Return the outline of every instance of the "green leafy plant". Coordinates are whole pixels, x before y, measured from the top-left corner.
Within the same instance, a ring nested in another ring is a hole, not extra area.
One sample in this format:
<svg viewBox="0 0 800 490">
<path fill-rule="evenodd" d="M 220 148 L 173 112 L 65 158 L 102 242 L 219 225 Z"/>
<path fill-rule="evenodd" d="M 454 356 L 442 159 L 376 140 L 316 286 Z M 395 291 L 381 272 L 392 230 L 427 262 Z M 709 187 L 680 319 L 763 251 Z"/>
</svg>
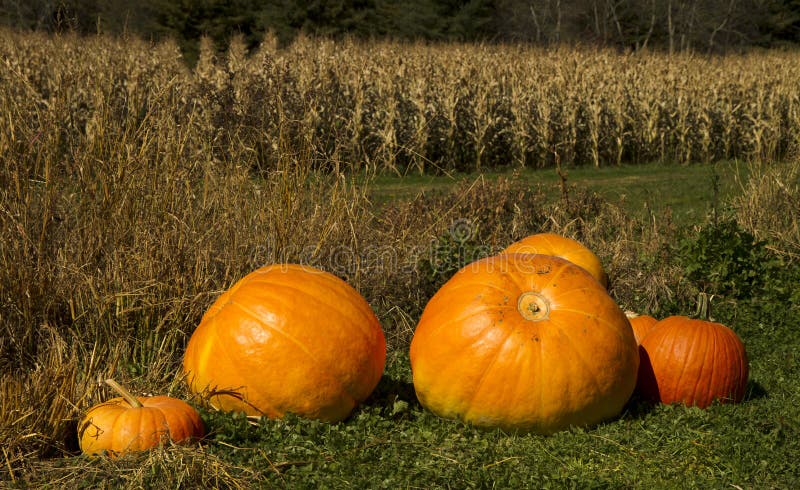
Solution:
<svg viewBox="0 0 800 490">
<path fill-rule="evenodd" d="M 678 254 L 687 278 L 700 289 L 710 293 L 738 299 L 748 298 L 767 287 L 771 278 L 780 272 L 781 262 L 765 246 L 765 242 L 757 240 L 752 234 L 741 228 L 735 220 L 729 219 L 706 225 L 700 229 L 696 236 L 687 237 L 680 244 Z"/>
</svg>

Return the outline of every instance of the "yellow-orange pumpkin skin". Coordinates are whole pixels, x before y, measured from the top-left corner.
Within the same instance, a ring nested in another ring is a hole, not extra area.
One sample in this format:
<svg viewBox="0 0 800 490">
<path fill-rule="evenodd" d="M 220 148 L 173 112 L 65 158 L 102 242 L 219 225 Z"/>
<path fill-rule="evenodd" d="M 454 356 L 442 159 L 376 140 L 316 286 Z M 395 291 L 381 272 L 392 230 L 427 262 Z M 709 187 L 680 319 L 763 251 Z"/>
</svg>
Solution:
<svg viewBox="0 0 800 490">
<path fill-rule="evenodd" d="M 749 368 L 745 347 L 740 338 L 729 328 L 719 323 L 680 316 L 672 316 L 658 322 L 654 328 L 643 340 L 641 346 L 641 361 L 637 385 L 638 391 L 648 400 L 667 404 L 676 403 L 706 408 L 715 400 L 723 403 L 740 402 L 744 397 L 748 378 Z"/>
<path fill-rule="evenodd" d="M 634 390 L 638 363 L 638 351 L 631 327 L 624 314 L 602 286 L 584 270 L 561 258 L 542 255 L 503 254 L 473 262 L 459 271 L 434 295 L 425 308 L 411 342 L 410 353 L 414 387 L 421 405 L 442 417 L 462 420 L 481 427 L 548 434 L 574 426 L 587 426 L 618 415 Z"/>
<path fill-rule="evenodd" d="M 649 315 L 642 315 L 629 311 L 625 311 L 626 315 L 631 325 L 638 345 L 640 345 L 643 339 L 655 326 L 658 322 L 657 319 Z"/>
<path fill-rule="evenodd" d="M 166 396 L 136 397 L 142 407 L 135 406 L 122 397 L 112 399 L 89 409 L 78 425 L 79 446 L 84 453 L 91 455 L 107 454 L 113 458 L 127 453 L 150 449 L 168 441 L 177 443 L 202 438 L 204 434 L 204 426 L 197 411 L 184 401 Z"/>
<path fill-rule="evenodd" d="M 291 264 L 277 264 L 260 268 L 244 277 L 218 298 L 205 314 L 187 345 L 183 365 L 191 391 L 206 396 L 212 406 L 225 411 L 241 411 L 253 416 L 282 417 L 287 411 L 303 417 L 333 422 L 342 420 L 373 391 L 382 375 L 386 356 L 385 337 L 378 320 L 366 300 L 346 282 L 331 274 L 311 267 Z"/>
<path fill-rule="evenodd" d="M 522 253 L 547 255 L 561 257 L 581 267 L 587 271 L 605 287 L 608 287 L 608 278 L 600 260 L 591 250 L 576 240 L 553 233 L 540 233 L 531 235 L 508 246 L 502 253 L 507 254 L 515 254 Z"/>
</svg>

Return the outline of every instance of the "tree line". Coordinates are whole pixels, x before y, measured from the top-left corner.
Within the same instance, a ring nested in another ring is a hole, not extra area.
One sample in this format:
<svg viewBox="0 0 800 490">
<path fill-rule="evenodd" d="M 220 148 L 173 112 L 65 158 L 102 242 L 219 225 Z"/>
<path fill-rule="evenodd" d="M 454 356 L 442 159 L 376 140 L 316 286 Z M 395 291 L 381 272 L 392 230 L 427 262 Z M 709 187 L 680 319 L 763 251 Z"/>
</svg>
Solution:
<svg viewBox="0 0 800 490">
<path fill-rule="evenodd" d="M 251 47 L 256 46 L 267 32 L 273 32 L 281 42 L 289 42 L 300 32 L 316 35 L 424 40 L 596 44 L 627 49 L 647 48 L 680 51 L 720 52 L 758 46 L 769 47 L 800 43 L 800 0 L 404 0 L 144 0 L 135 3 L 124 0 L 0 0 L 0 23 L 17 28 L 55 32 L 68 30 L 86 34 L 100 32 L 116 34 L 131 33 L 150 39 L 175 38 L 192 59 L 201 36 L 208 36 L 223 48 L 232 34 L 241 34 Z"/>
</svg>

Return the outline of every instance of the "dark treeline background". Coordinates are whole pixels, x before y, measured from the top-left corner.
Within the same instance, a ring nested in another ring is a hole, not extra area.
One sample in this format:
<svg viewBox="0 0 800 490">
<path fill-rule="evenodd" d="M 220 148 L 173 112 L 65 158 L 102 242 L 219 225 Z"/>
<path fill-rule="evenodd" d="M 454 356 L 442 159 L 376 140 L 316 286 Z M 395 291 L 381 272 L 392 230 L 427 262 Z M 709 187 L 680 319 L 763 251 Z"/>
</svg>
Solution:
<svg viewBox="0 0 800 490">
<path fill-rule="evenodd" d="M 717 52 L 742 49 L 753 46 L 774 46 L 800 43 L 800 0 L 439 0 L 143 0 L 137 3 L 126 0 L 0 0 L 0 23 L 17 28 L 56 31 L 72 30 L 82 33 L 132 33 L 146 38 L 159 39 L 169 35 L 180 43 L 190 61 L 195 58 L 198 39 L 205 34 L 223 48 L 232 34 L 242 34 L 250 46 L 256 46 L 268 31 L 273 31 L 281 42 L 288 42 L 299 33 L 331 36 L 348 35 L 365 38 L 386 37 L 397 39 L 453 40 L 458 41 L 516 41 L 538 43 L 589 43 L 631 49 L 646 47 L 673 51 L 686 50 Z"/>
</svg>

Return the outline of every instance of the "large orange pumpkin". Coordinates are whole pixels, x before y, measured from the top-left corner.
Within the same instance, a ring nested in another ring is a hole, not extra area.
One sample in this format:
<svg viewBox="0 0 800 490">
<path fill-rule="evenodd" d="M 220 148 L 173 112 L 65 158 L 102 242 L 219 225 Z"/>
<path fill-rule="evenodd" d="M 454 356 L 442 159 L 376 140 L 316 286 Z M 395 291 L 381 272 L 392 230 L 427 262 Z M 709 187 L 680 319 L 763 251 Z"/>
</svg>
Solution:
<svg viewBox="0 0 800 490">
<path fill-rule="evenodd" d="M 608 284 L 607 275 L 599 258 L 589 249 L 576 240 L 553 233 L 540 233 L 531 235 L 508 246 L 502 253 L 516 253 L 539 254 L 561 257 L 581 267 L 587 271 L 606 288 Z"/>
<path fill-rule="evenodd" d="M 648 400 L 667 404 L 676 403 L 706 408 L 715 400 L 725 403 L 741 401 L 745 394 L 749 368 L 744 344 L 731 329 L 719 323 L 680 316 L 672 316 L 660 321 L 641 343 L 641 360 L 637 383 L 638 391 Z"/>
<path fill-rule="evenodd" d="M 583 269 L 561 258 L 543 255 L 505 254 L 477 261 L 461 269 L 434 295 L 425 308 L 411 342 L 410 353 L 414 387 L 422 405 L 442 417 L 460 419 L 478 426 L 549 434 L 569 427 L 590 425 L 619 414 L 635 388 L 638 359 L 637 347 L 631 327 L 624 314 L 602 286 Z"/>
<path fill-rule="evenodd" d="M 289 264 L 278 264 L 260 268 L 244 277 L 218 298 L 205 314 L 187 345 L 183 365 L 191 391 L 207 396 L 211 405 L 224 411 L 239 411 L 255 416 L 280 417 L 289 412 L 305 417 L 334 422 L 346 418 L 355 406 L 367 398 L 382 376 L 386 354 L 385 338 L 377 318 L 364 298 L 347 283 L 333 275 L 311 267 Z"/>
<path fill-rule="evenodd" d="M 649 315 L 641 315 L 631 311 L 626 311 L 625 313 L 632 327 L 638 345 L 640 345 L 644 337 L 654 328 L 658 321 L 657 319 Z"/>
<path fill-rule="evenodd" d="M 79 446 L 84 453 L 94 455 L 105 453 L 114 458 L 127 453 L 149 449 L 168 441 L 176 443 L 204 437 L 204 426 L 197 411 L 182 400 L 166 396 L 136 397 L 110 378 L 106 383 L 123 396 L 92 406 L 78 424 Z"/>
</svg>

